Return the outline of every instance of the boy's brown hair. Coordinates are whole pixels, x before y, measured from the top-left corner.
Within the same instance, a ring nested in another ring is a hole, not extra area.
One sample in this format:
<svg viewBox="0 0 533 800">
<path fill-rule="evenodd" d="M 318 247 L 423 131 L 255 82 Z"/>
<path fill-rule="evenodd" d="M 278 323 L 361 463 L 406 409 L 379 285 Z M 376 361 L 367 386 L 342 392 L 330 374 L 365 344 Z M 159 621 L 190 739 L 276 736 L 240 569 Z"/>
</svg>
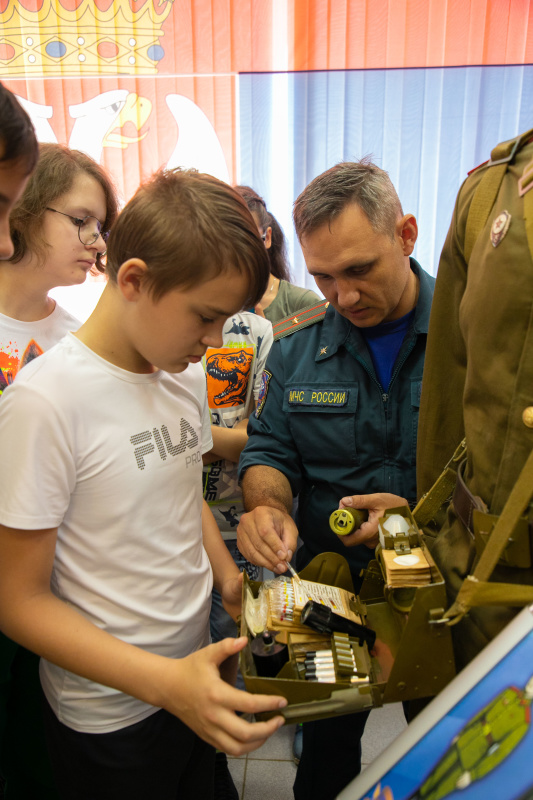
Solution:
<svg viewBox="0 0 533 800">
<path fill-rule="evenodd" d="M 107 271 L 110 281 L 115 282 L 120 265 L 131 258 L 139 258 L 147 264 L 147 288 L 156 301 L 175 287 L 189 288 L 215 277 L 225 270 L 233 267 L 249 277 L 249 293 L 244 307 L 251 307 L 259 301 L 266 289 L 269 276 L 269 259 L 250 211 L 238 193 L 227 184 L 210 175 L 191 169 L 158 170 L 149 181 L 142 185 L 121 212 L 110 233 L 107 254 Z"/>
<path fill-rule="evenodd" d="M 0 163 L 15 161 L 26 164 L 26 174 L 30 174 L 36 165 L 38 158 L 38 145 L 33 125 L 29 116 L 14 96 L 4 85 L 0 83 L 0 144 L 2 151 Z"/>
<path fill-rule="evenodd" d="M 29 250 L 43 260 L 48 246 L 40 235 L 45 209 L 71 189 L 77 175 L 84 172 L 97 181 L 103 189 L 106 203 L 106 217 L 101 231 L 105 234 L 110 229 L 118 213 L 118 205 L 116 191 L 111 179 L 105 170 L 89 156 L 79 150 L 72 150 L 62 144 L 47 143 L 39 145 L 39 159 L 36 167 L 27 184 L 22 196 L 11 214 L 10 221 L 11 236 L 14 244 L 14 253 L 9 261 L 18 263 Z M 103 273 L 102 258 L 103 254 L 97 254 L 96 268 Z"/>
</svg>

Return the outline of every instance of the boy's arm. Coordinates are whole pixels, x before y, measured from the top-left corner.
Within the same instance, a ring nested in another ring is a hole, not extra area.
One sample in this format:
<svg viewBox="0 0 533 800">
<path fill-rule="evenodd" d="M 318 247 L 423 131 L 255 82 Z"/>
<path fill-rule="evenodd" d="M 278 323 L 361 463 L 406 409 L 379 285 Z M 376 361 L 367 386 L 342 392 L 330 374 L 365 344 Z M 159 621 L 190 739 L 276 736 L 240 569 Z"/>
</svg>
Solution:
<svg viewBox="0 0 533 800">
<path fill-rule="evenodd" d="M 212 512 L 205 500 L 203 502 L 202 520 L 203 542 L 212 568 L 214 586 L 221 594 L 225 610 L 236 620 L 241 611 L 242 593 L 242 576 L 224 542 Z"/>
<path fill-rule="evenodd" d="M 57 529 L 31 531 L 15 529 L 0 525 L 0 626 L 6 635 L 60 667 L 124 692 L 157 707 L 162 707 L 177 716 L 207 742 L 231 754 L 239 755 L 257 748 L 282 724 L 282 717 L 275 717 L 265 723 L 250 723 L 235 714 L 236 710 L 248 713 L 281 708 L 287 704 L 283 698 L 249 694 L 235 689 L 220 679 L 219 664 L 245 646 L 247 639 L 226 639 L 181 659 L 166 658 L 126 643 L 101 630 L 53 594 L 49 588 L 54 559 Z"/>
<path fill-rule="evenodd" d="M 219 426 L 211 425 L 211 431 L 213 442 L 213 448 L 202 456 L 204 465 L 223 459 L 237 463 L 248 439 L 247 430 L 248 419 L 244 419 L 231 428 L 226 428 Z"/>
</svg>

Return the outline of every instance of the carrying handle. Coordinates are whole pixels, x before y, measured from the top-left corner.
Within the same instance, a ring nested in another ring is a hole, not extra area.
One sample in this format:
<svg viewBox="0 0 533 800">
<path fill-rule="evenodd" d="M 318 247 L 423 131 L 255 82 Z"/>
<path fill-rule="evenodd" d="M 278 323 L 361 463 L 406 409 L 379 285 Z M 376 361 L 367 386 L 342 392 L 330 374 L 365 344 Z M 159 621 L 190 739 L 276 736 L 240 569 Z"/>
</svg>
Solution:
<svg viewBox="0 0 533 800">
<path fill-rule="evenodd" d="M 362 693 L 356 686 L 344 689 L 333 691 L 331 697 L 323 700 L 289 705 L 279 712 L 285 719 L 287 724 L 304 721 L 310 721 L 327 717 L 353 713 L 369 710 L 374 707 L 372 693 L 368 690 Z"/>
</svg>

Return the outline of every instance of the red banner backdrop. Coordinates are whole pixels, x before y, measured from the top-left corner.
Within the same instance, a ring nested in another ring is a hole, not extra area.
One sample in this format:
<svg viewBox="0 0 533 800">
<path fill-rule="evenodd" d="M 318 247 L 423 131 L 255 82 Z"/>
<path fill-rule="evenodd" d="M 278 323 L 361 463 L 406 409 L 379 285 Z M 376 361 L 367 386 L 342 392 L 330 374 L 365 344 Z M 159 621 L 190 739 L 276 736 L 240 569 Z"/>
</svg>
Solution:
<svg viewBox="0 0 533 800">
<path fill-rule="evenodd" d="M 289 70 L 354 69 L 483 65 L 494 64 L 522 64 L 533 62 L 533 13 L 530 0 L 328 0 L 291 0 L 289 16 L 292 27 L 292 56 Z"/>
<path fill-rule="evenodd" d="M 238 73 L 283 70 L 321 70 L 524 63 L 533 61 L 533 20 L 529 0 L 309 0 L 67 0 L 0 0 L 0 79 L 22 99 L 31 115 L 41 140 L 59 141 L 88 151 L 112 172 L 125 200 L 130 197 L 140 180 L 161 165 L 192 165 L 234 182 L 238 176 Z"/>
</svg>

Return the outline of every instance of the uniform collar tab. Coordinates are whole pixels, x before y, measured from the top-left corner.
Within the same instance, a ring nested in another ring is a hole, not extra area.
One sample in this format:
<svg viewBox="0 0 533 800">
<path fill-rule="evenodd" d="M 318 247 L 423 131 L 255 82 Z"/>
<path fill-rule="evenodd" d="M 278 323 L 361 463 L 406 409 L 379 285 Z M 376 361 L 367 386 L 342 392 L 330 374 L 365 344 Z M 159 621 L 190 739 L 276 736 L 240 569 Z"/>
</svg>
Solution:
<svg viewBox="0 0 533 800">
<path fill-rule="evenodd" d="M 327 310 L 323 323 L 319 344 L 315 357 L 315 361 L 322 361 L 334 355 L 344 344 L 350 334 L 351 323 L 339 314 L 336 311 L 331 304 Z"/>
</svg>

